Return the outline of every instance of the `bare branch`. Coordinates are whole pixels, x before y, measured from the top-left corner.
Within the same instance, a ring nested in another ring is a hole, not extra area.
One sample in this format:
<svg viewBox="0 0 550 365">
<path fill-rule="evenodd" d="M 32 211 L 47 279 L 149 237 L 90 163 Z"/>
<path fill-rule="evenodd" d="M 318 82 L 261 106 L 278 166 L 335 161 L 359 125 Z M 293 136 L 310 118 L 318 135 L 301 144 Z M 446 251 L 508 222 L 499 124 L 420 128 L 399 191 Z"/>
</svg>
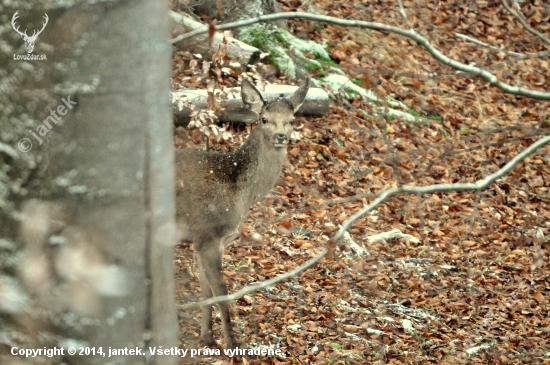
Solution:
<svg viewBox="0 0 550 365">
<path fill-rule="evenodd" d="M 526 158 L 532 154 L 538 149 L 550 143 L 550 136 L 546 136 L 531 145 L 516 156 L 502 168 L 475 183 L 440 184 L 423 187 L 406 186 L 390 189 L 381 194 L 378 198 L 369 205 L 353 215 L 341 226 L 337 233 L 333 236 L 332 241 L 337 242 L 346 234 L 351 225 L 363 216 L 377 207 L 381 204 L 388 198 L 395 195 L 404 194 L 422 194 L 453 191 L 476 191 L 484 189 L 494 182 L 507 174 Z M 317 256 L 296 268 L 282 275 L 262 282 L 254 285 L 247 286 L 237 292 L 230 295 L 214 297 L 206 300 L 178 306 L 178 310 L 185 310 L 214 304 L 222 302 L 235 300 L 245 295 L 262 289 L 293 277 L 313 266 L 327 254 L 327 249 L 323 247 L 323 251 Z"/>
<path fill-rule="evenodd" d="M 397 0 L 399 8 L 399 11 L 401 15 L 404 19 L 405 23 L 410 30 L 414 31 L 408 19 L 403 5 L 402 0 Z"/>
<path fill-rule="evenodd" d="M 383 193 L 373 202 L 356 213 L 343 223 L 339 230 L 332 238 L 333 242 L 337 242 L 342 238 L 344 234 L 351 226 L 355 222 L 363 216 L 377 207 L 381 204 L 388 198 L 395 195 L 404 194 L 422 194 L 453 191 L 476 191 L 484 189 L 497 180 L 507 174 L 526 158 L 540 148 L 550 143 L 550 136 L 546 136 L 531 145 L 520 153 L 509 162 L 505 166 L 475 183 L 438 184 L 422 187 L 408 186 L 404 186 L 387 190 Z"/>
<path fill-rule="evenodd" d="M 379 194 L 369 193 L 363 193 L 359 194 L 341 198 L 329 199 L 325 200 L 324 198 L 320 197 L 320 199 L 323 199 L 323 202 L 318 204 L 302 207 L 284 214 L 277 218 L 273 219 L 272 223 L 279 222 L 284 220 L 295 214 L 307 212 L 314 210 L 318 210 L 329 206 L 339 204 L 343 204 L 356 201 L 365 198 L 375 198 Z"/>
<path fill-rule="evenodd" d="M 221 302 L 232 301 L 240 298 L 245 295 L 262 289 L 266 287 L 296 276 L 300 273 L 306 270 L 317 263 L 319 261 L 327 254 L 328 250 L 324 247 L 323 250 L 320 254 L 294 269 L 284 274 L 256 284 L 245 287 L 237 292 L 229 295 L 213 297 L 203 301 L 177 306 L 178 310 L 182 310 L 211 305 Z"/>
<path fill-rule="evenodd" d="M 550 51 L 543 51 L 532 54 L 528 54 L 521 56 L 519 56 L 509 61 L 505 61 L 504 63 L 506 64 L 510 64 L 513 62 L 521 61 L 522 60 L 527 59 L 538 58 L 540 59 L 545 58 L 550 56 Z"/>
<path fill-rule="evenodd" d="M 460 71 L 471 73 L 480 77 L 486 81 L 491 85 L 509 94 L 518 95 L 538 100 L 550 100 L 550 92 L 539 91 L 513 86 L 500 81 L 497 76 L 486 70 L 454 60 L 444 55 L 425 38 L 419 34 L 412 30 L 407 30 L 392 26 L 379 23 L 353 20 L 346 20 L 322 15 L 294 12 L 287 12 L 285 13 L 276 13 L 215 26 L 218 31 L 238 28 L 261 22 L 266 22 L 281 19 L 296 19 L 296 18 L 329 23 L 342 26 L 364 28 L 386 32 L 392 32 L 411 39 L 415 41 L 426 49 L 435 59 L 448 66 Z M 172 45 L 184 40 L 208 32 L 208 26 L 204 26 L 192 32 L 180 35 L 171 40 Z"/>
<path fill-rule="evenodd" d="M 497 142 L 490 143 L 486 143 L 479 145 L 467 148 L 459 149 L 455 149 L 449 150 L 439 155 L 438 159 L 444 159 L 454 155 L 466 153 L 478 150 L 483 148 L 494 147 L 499 147 L 511 142 L 523 140 L 524 139 L 537 137 L 546 135 L 545 130 L 537 130 L 537 132 L 532 133 L 524 135 L 519 137 L 515 137 L 507 139 Z M 436 160 L 431 160 L 428 169 L 432 167 Z M 495 130 L 498 132 L 499 129 Z"/>
<path fill-rule="evenodd" d="M 526 31 L 534 35 L 540 39 L 545 43 L 550 46 L 550 38 L 548 37 L 544 34 L 536 30 L 529 25 L 521 14 L 513 10 L 509 5 L 507 0 L 501 0 L 501 1 L 503 5 L 510 14 L 524 27 Z"/>
<path fill-rule="evenodd" d="M 455 33 L 455 36 L 466 40 L 473 43 L 501 52 L 505 52 L 505 53 L 517 56 L 524 56 L 523 54 L 505 50 L 506 49 L 501 49 L 495 46 L 492 46 L 486 43 L 480 41 L 476 39 L 459 33 Z"/>
</svg>

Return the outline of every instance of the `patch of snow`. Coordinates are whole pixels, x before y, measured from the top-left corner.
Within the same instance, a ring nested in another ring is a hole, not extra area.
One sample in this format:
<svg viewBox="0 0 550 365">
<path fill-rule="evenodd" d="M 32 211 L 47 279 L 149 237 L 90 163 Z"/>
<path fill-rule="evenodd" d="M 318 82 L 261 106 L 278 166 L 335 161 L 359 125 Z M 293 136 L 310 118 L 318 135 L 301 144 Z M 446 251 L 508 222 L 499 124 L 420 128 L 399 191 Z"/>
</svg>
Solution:
<svg viewBox="0 0 550 365">
<path fill-rule="evenodd" d="M 287 330 L 291 331 L 292 332 L 296 332 L 302 327 L 301 325 L 296 323 L 296 324 L 291 325 L 287 326 Z"/>
<path fill-rule="evenodd" d="M 484 344 L 482 345 L 476 346 L 472 348 L 466 350 L 467 355 L 470 357 L 480 351 L 483 350 L 491 348 L 492 346 L 488 344 Z"/>
<path fill-rule="evenodd" d="M 297 38 L 285 30 L 280 30 L 279 35 L 289 44 L 301 52 L 307 52 L 313 55 L 317 58 L 330 59 L 330 56 L 323 46 L 313 41 L 308 41 Z"/>
<path fill-rule="evenodd" d="M 402 326 L 405 331 L 409 333 L 413 333 L 415 332 L 411 321 L 407 319 L 403 319 L 402 322 Z"/>
<path fill-rule="evenodd" d="M 321 79 L 334 90 L 342 89 L 354 92 L 371 100 L 375 102 L 382 102 L 373 91 L 365 89 L 355 84 L 348 78 L 345 76 L 332 74 Z M 405 109 L 408 107 L 406 105 L 398 101 L 388 99 L 388 105 L 393 107 L 397 107 Z"/>
</svg>

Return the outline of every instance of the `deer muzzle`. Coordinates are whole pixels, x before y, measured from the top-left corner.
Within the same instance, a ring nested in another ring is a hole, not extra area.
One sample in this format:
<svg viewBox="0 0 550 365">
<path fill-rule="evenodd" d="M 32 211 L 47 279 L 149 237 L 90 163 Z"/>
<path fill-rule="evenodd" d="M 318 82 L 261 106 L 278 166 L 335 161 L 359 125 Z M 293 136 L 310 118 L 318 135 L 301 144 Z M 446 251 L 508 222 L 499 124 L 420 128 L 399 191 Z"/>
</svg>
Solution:
<svg viewBox="0 0 550 365">
<path fill-rule="evenodd" d="M 287 146 L 288 144 L 288 138 L 286 134 L 276 134 L 275 137 L 274 146 L 277 148 L 282 148 Z"/>
</svg>

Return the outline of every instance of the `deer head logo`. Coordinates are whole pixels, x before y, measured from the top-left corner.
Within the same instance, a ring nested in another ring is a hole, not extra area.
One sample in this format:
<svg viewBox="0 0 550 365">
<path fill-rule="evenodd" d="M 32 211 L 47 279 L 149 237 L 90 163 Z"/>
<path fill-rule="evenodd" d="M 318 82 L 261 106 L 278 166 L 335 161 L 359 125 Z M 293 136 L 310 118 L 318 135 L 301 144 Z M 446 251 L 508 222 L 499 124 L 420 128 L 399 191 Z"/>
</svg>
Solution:
<svg viewBox="0 0 550 365">
<path fill-rule="evenodd" d="M 18 11 L 12 16 L 12 26 L 15 31 L 20 34 L 22 38 L 25 42 L 26 49 L 29 54 L 33 51 L 35 43 L 39 34 L 43 31 L 47 24 L 49 19 L 46 13 L 44 16 L 45 20 L 40 31 L 34 30 L 32 36 L 29 36 L 26 34 L 27 30 L 24 32 L 19 31 L 19 27 L 16 24 L 16 20 L 18 17 Z"/>
</svg>

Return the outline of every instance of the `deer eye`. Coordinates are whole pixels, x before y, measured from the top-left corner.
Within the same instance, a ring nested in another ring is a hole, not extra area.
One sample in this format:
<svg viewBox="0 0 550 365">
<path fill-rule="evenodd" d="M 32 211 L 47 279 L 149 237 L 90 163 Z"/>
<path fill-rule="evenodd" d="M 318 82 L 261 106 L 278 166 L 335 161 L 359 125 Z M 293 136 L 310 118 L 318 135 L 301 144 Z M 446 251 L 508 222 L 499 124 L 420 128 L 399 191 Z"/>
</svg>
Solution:
<svg viewBox="0 0 550 365">
<path fill-rule="evenodd" d="M 296 120 L 294 119 L 289 122 L 292 126 L 293 125 L 296 123 Z"/>
<path fill-rule="evenodd" d="M 266 118 L 261 118 L 261 122 L 264 124 L 266 124 L 268 122 Z"/>
</svg>

